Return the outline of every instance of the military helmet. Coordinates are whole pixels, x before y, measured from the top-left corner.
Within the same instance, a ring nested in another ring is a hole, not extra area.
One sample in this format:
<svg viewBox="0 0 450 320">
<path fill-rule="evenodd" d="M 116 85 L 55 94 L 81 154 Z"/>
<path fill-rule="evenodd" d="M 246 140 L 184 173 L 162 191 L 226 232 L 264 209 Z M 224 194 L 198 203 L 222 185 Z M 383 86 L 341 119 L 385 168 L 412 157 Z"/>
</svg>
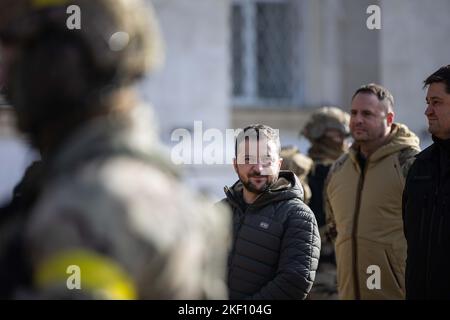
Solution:
<svg viewBox="0 0 450 320">
<path fill-rule="evenodd" d="M 294 146 L 285 146 L 281 148 L 280 156 L 283 160 L 281 167 L 282 170 L 289 170 L 294 172 L 298 177 L 302 177 L 307 175 L 311 169 L 313 165 L 313 161 L 308 157 L 300 153 L 300 151 Z"/>
<path fill-rule="evenodd" d="M 313 141 L 318 139 L 322 137 L 327 129 L 337 129 L 346 136 L 350 135 L 349 123 L 350 119 L 350 115 L 346 112 L 337 107 L 330 106 L 326 106 L 319 109 L 313 113 L 301 132 L 308 140 Z"/>
<path fill-rule="evenodd" d="M 81 38 L 96 69 L 95 72 L 108 74 L 112 72 L 116 75 L 116 79 L 133 79 L 142 75 L 147 71 L 157 66 L 162 62 L 163 48 L 157 23 L 150 5 L 141 0 L 1 0 L 0 5 L 0 39 L 4 41 L 25 42 L 38 38 L 40 33 L 48 30 L 49 26 L 54 30 L 73 33 Z M 77 13 L 79 24 L 74 23 Z"/>
</svg>

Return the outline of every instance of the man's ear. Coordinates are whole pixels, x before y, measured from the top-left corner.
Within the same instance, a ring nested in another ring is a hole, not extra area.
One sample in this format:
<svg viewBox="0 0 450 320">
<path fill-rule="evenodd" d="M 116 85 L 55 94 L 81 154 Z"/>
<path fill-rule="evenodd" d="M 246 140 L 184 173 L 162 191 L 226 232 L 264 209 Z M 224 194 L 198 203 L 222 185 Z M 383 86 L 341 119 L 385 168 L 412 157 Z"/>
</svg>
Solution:
<svg viewBox="0 0 450 320">
<path fill-rule="evenodd" d="M 390 127 L 394 121 L 395 116 L 394 112 L 390 111 L 391 112 L 388 112 L 386 117 L 387 121 L 388 128 L 389 127 Z"/>
<path fill-rule="evenodd" d="M 280 157 L 278 161 L 278 169 L 280 169 L 283 161 L 283 158 Z"/>
<path fill-rule="evenodd" d="M 233 166 L 236 173 L 238 174 L 238 171 L 237 162 L 236 158 L 233 158 Z"/>
</svg>

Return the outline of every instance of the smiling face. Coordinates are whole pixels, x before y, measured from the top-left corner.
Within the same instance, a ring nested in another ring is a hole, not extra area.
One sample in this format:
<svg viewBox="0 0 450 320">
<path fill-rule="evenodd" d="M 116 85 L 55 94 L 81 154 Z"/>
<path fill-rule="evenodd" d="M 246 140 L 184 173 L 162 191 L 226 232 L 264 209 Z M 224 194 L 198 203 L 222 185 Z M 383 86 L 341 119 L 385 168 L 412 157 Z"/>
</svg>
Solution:
<svg viewBox="0 0 450 320">
<path fill-rule="evenodd" d="M 428 120 L 428 129 L 431 134 L 441 139 L 450 139 L 450 94 L 446 92 L 446 88 L 444 82 L 434 82 L 436 83 L 431 83 L 428 89 L 426 100 L 427 106 L 425 113 Z"/>
<path fill-rule="evenodd" d="M 234 161 L 234 168 L 245 189 L 250 193 L 257 195 L 263 192 L 277 180 L 281 165 L 282 160 L 279 156 L 277 146 L 275 142 L 267 139 L 262 136 L 259 140 L 253 139 L 248 139 L 244 142 L 240 143 L 237 148 L 237 157 Z"/>
</svg>

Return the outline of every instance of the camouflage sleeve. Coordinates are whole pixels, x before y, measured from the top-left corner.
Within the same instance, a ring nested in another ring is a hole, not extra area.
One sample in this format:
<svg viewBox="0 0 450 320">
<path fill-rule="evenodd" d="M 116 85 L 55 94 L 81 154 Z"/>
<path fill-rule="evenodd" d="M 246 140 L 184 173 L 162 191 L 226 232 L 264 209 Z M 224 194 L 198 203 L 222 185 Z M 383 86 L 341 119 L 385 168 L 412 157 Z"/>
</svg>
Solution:
<svg viewBox="0 0 450 320">
<path fill-rule="evenodd" d="M 126 257 L 119 257 L 124 254 L 118 247 L 118 242 L 123 242 L 125 247 L 134 247 L 136 240 L 127 232 L 125 227 L 120 225 L 125 221 L 119 218 L 124 208 L 108 194 L 105 189 L 95 184 L 64 181 L 60 181 L 46 189 L 32 212 L 32 216 L 27 229 L 26 240 L 27 250 L 31 252 L 30 261 L 33 280 L 33 295 L 39 298 L 48 299 L 135 299 L 138 295 L 138 290 L 131 275 L 132 271 L 124 261 Z M 112 234 L 116 237 L 117 241 L 111 241 Z M 140 246 L 140 250 L 147 251 L 144 247 Z M 131 250 L 129 258 L 133 259 Z"/>
<path fill-rule="evenodd" d="M 335 219 L 331 204 L 329 200 L 328 191 L 331 179 L 334 173 L 338 171 L 342 166 L 348 157 L 345 153 L 344 155 L 337 159 L 333 164 L 330 169 L 324 184 L 323 193 L 323 199 L 324 203 L 323 203 L 326 219 L 326 228 L 325 235 L 328 241 L 334 242 L 337 236 L 337 232 Z"/>
<path fill-rule="evenodd" d="M 401 171 L 402 177 L 403 177 L 405 181 L 409 171 L 409 170 L 414 162 L 415 161 L 415 157 L 420 151 L 420 149 L 411 147 L 410 147 L 400 151 L 398 155 L 398 159 Z"/>
<path fill-rule="evenodd" d="M 196 198 L 176 181 L 159 171 L 143 164 L 131 164 L 126 161 L 104 169 L 85 172 L 83 176 L 57 181 L 47 188 L 33 212 L 27 232 L 27 245 L 30 252 L 34 286 L 40 297 L 61 299 L 78 297 L 100 299 L 226 299 L 225 272 L 229 222 L 228 215 L 219 213 L 210 204 Z"/>
</svg>

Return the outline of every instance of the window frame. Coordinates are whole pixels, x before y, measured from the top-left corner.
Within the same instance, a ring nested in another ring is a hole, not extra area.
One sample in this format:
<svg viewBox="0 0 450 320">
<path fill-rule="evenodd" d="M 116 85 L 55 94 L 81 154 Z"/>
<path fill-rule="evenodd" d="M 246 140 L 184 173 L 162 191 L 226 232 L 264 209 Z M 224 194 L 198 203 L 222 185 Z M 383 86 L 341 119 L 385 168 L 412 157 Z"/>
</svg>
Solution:
<svg viewBox="0 0 450 320">
<path fill-rule="evenodd" d="M 256 43 L 257 35 L 256 21 L 257 11 L 257 4 L 264 3 L 271 3 L 288 4 L 293 1 L 287 0 L 232 0 L 232 6 L 237 5 L 241 7 L 242 17 L 242 29 L 241 46 L 242 50 L 241 54 L 242 60 L 241 76 L 242 80 L 242 94 L 236 96 L 232 89 L 231 93 L 233 108 L 243 109 L 248 108 L 256 108 L 279 109 L 285 110 L 288 109 L 298 109 L 303 101 L 303 90 L 302 81 L 293 81 L 292 85 L 299 90 L 289 98 L 274 98 L 262 97 L 258 95 L 258 76 L 257 53 L 257 47 Z M 299 78 L 299 70 L 294 70 L 294 78 Z M 231 59 L 234 59 L 234 54 L 231 42 Z M 298 59 L 298 65 L 303 61 Z M 234 68 L 234 61 L 232 61 L 232 65 Z M 230 24 L 232 23 L 232 19 L 230 19 Z M 231 79 L 234 80 L 232 75 Z"/>
</svg>

